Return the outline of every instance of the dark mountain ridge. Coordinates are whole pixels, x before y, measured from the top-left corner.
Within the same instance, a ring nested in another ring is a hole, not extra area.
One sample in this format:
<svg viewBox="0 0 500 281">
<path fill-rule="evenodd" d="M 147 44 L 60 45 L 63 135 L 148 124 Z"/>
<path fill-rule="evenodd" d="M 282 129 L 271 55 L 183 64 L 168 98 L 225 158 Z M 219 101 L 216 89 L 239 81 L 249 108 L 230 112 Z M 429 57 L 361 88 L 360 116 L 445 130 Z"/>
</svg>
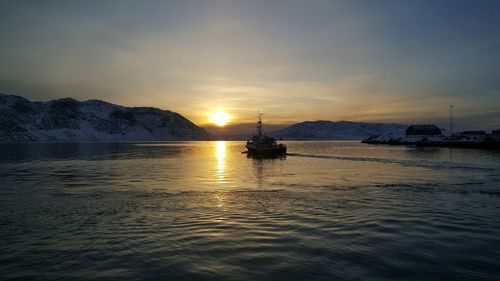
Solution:
<svg viewBox="0 0 500 281">
<path fill-rule="evenodd" d="M 307 121 L 295 124 L 281 130 L 273 131 L 270 134 L 276 137 L 285 139 L 304 140 L 360 140 L 375 135 L 391 133 L 396 134 L 403 134 L 407 126 L 402 124 L 388 123 L 368 123 L 362 122 L 340 121 L 336 122 L 332 121 L 318 120 L 320 121 Z"/>
<path fill-rule="evenodd" d="M 207 132 L 179 114 L 171 111 L 150 107 L 126 107 L 99 100 L 78 101 L 71 98 L 65 98 L 41 102 L 33 102 L 21 96 L 0 94 L 0 141 L 134 141 L 190 140 L 202 140 L 211 139 L 211 135 Z"/>
</svg>

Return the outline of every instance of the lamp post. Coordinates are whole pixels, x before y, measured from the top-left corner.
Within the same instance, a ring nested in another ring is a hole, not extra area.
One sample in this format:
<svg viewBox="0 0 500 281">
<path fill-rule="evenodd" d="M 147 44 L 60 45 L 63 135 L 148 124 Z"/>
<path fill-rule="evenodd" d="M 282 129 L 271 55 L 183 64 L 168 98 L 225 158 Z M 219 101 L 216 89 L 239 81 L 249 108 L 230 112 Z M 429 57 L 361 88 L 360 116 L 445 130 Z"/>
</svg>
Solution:
<svg viewBox="0 0 500 281">
<path fill-rule="evenodd" d="M 450 110 L 450 136 L 453 136 L 453 111 L 454 105 L 451 105 L 449 106 Z"/>
</svg>

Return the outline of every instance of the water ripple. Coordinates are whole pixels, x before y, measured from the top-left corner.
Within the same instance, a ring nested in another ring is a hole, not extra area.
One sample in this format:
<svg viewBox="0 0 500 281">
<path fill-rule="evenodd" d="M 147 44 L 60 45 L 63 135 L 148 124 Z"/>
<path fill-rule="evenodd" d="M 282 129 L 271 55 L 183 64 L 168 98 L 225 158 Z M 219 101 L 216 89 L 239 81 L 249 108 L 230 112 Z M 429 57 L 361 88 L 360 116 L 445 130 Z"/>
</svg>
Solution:
<svg viewBox="0 0 500 281">
<path fill-rule="evenodd" d="M 314 143 L 292 142 L 288 149 L 299 152 L 284 159 L 253 159 L 241 156 L 241 143 L 227 143 L 224 166 L 220 164 L 213 143 L 136 145 L 132 144 L 110 144 L 50 146 L 45 152 L 33 148 L 31 157 L 24 144 L 20 152 L 7 152 L 8 160 L 0 160 L 0 236 L 0 279 L 16 280 L 336 280 L 494 280 L 499 276 L 500 244 L 499 161 L 496 156 L 479 152 L 454 150 L 452 159 L 448 150 L 419 151 L 408 149 L 367 148 L 360 144 L 328 142 Z"/>
</svg>

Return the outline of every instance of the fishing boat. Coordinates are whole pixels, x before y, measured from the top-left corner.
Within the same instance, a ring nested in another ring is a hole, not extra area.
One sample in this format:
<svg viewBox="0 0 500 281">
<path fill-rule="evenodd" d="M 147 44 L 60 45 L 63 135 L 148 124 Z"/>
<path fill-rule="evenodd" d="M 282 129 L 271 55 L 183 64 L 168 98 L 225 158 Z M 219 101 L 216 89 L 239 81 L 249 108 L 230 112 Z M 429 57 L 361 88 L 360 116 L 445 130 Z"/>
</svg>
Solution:
<svg viewBox="0 0 500 281">
<path fill-rule="evenodd" d="M 246 147 L 248 155 L 263 156 L 277 156 L 286 154 L 287 148 L 284 143 L 278 143 L 276 139 L 272 137 L 266 135 L 263 130 L 262 114 L 259 114 L 257 125 L 257 133 L 253 135 L 251 139 L 247 141 Z"/>
</svg>

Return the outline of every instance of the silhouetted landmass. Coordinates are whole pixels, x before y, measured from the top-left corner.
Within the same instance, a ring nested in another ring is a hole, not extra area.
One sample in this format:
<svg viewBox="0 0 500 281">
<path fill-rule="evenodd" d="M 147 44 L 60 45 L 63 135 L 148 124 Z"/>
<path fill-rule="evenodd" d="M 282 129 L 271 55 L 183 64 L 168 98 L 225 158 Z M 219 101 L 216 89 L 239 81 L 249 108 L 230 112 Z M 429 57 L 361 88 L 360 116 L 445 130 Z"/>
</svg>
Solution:
<svg viewBox="0 0 500 281">
<path fill-rule="evenodd" d="M 0 141 L 149 141 L 172 140 L 203 140 L 212 138 L 210 134 L 179 114 L 171 111 L 148 107 L 125 107 L 98 100 L 78 101 L 71 98 L 66 98 L 42 102 L 32 102 L 20 96 L 0 94 Z"/>
<path fill-rule="evenodd" d="M 307 121 L 305 122 L 298 123 L 284 129 L 271 132 L 270 134 L 276 137 L 285 139 L 306 140 L 360 140 L 378 134 L 404 134 L 404 132 L 407 127 L 406 125 L 389 123 L 367 123 L 343 121 L 336 122 L 328 121 Z"/>
</svg>

